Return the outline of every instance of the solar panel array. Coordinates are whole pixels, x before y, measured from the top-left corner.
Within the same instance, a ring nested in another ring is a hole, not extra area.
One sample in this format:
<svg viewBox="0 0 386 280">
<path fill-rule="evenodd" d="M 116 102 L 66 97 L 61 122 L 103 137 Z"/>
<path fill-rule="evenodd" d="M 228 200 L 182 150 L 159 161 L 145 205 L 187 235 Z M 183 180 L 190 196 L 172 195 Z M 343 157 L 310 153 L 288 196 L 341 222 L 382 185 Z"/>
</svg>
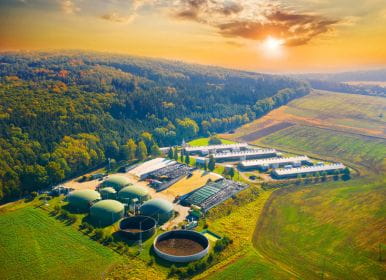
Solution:
<svg viewBox="0 0 386 280">
<path fill-rule="evenodd" d="M 184 199 L 184 203 L 192 205 L 193 204 L 201 207 L 204 212 L 221 203 L 230 197 L 242 190 L 248 187 L 248 185 L 233 181 L 224 179 L 224 180 L 209 183 L 203 187 L 195 191 L 186 198 Z"/>
</svg>

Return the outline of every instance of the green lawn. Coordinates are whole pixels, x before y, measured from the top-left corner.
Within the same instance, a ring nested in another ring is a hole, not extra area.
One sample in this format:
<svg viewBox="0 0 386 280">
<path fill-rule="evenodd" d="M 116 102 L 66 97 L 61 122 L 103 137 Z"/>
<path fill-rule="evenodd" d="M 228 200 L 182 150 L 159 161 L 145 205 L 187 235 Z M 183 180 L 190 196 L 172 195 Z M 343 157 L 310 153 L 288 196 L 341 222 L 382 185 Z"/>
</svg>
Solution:
<svg viewBox="0 0 386 280">
<path fill-rule="evenodd" d="M 193 140 L 187 143 L 191 146 L 204 146 L 209 145 L 209 138 L 200 138 Z M 224 144 L 231 144 L 235 143 L 234 141 L 223 139 L 221 139 L 223 145 Z"/>
<path fill-rule="evenodd" d="M 380 171 L 383 167 L 383 161 L 386 157 L 386 139 L 377 138 L 342 132 L 340 132 L 319 128 L 296 125 L 276 132 L 258 140 L 254 143 L 286 150 L 324 157 L 331 158 L 337 161 L 342 160 L 349 164 L 353 164 L 366 167 L 370 171 Z"/>
<path fill-rule="evenodd" d="M 1 279 L 94 279 L 101 278 L 109 267 L 113 264 L 119 262 L 120 256 L 110 249 L 105 247 L 99 243 L 92 240 L 76 230 L 71 226 L 67 226 L 48 215 L 48 213 L 40 209 L 31 206 L 9 212 L 1 215 L 0 222 L 0 253 L 1 259 L 0 263 Z"/>
</svg>

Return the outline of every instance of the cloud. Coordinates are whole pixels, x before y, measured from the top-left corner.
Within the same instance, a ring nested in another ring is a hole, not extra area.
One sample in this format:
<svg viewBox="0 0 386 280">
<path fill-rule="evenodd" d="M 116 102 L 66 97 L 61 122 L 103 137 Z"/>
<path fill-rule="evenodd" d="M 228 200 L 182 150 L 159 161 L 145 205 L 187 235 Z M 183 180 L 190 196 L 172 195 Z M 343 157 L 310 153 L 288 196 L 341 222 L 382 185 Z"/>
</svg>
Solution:
<svg viewBox="0 0 386 280">
<path fill-rule="evenodd" d="M 60 0 L 60 7 L 62 11 L 66 14 L 73 14 L 79 11 L 80 9 L 76 6 L 74 2 L 70 0 Z"/>
<path fill-rule="evenodd" d="M 253 1 L 237 2 L 214 0 L 178 0 L 175 8 L 172 14 L 175 18 L 180 19 L 193 21 L 214 27 L 218 33 L 225 37 L 239 37 L 252 40 L 263 40 L 269 36 L 273 36 L 284 40 L 286 46 L 297 46 L 306 44 L 319 35 L 331 31 L 340 20 L 330 19 L 322 15 L 295 11 L 285 7 L 278 1 Z"/>
<path fill-rule="evenodd" d="M 112 12 L 110 13 L 105 14 L 101 16 L 100 17 L 100 18 L 108 21 L 119 23 L 128 23 L 132 21 L 134 17 L 134 15 L 132 14 L 125 16 L 123 16 L 119 14 L 116 12 Z"/>
<path fill-rule="evenodd" d="M 137 13 L 138 10 L 144 5 L 153 2 L 154 0 L 130 0 L 123 3 L 119 1 L 115 3 L 113 0 L 110 4 L 112 5 L 108 9 L 112 10 L 105 13 L 100 16 L 101 19 L 117 23 L 121 23 L 125 24 L 129 23 L 136 17 Z M 120 12 L 117 12 L 118 8 Z"/>
</svg>

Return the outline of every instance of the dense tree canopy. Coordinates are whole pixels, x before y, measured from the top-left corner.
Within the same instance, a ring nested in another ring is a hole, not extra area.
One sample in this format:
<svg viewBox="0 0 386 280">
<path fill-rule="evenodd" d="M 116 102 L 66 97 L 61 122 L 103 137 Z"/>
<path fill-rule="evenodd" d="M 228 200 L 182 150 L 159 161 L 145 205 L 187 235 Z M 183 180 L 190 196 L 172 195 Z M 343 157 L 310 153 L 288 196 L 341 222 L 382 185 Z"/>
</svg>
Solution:
<svg viewBox="0 0 386 280">
<path fill-rule="evenodd" d="M 197 136 L 204 136 L 233 129 L 297 97 L 303 96 L 309 92 L 308 85 L 295 79 L 279 76 L 267 75 L 159 60 L 95 53 L 66 52 L 62 53 L 37 53 L 14 53 L 0 54 L 0 200 L 6 200 L 60 182 L 106 162 L 107 157 L 118 160 L 124 159 L 145 158 L 150 154 L 154 156 L 159 154 L 158 146 L 174 145 Z"/>
</svg>

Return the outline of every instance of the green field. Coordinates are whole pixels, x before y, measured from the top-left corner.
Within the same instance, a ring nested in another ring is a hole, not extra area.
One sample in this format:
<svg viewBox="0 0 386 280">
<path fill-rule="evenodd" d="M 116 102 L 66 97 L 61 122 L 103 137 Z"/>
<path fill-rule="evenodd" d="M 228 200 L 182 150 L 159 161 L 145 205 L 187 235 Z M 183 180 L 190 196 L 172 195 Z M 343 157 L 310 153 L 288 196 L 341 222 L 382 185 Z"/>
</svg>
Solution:
<svg viewBox="0 0 386 280">
<path fill-rule="evenodd" d="M 347 133 L 313 127 L 303 126 L 297 125 L 278 131 L 258 140 L 254 143 L 290 151 L 323 157 L 338 161 L 342 160 L 349 164 L 366 167 L 367 171 L 376 171 L 380 172 L 384 167 L 383 162 L 386 157 L 386 139 L 378 138 Z"/>
<path fill-rule="evenodd" d="M 330 119 L 333 124 L 338 124 L 356 127 L 359 128 L 383 129 L 386 124 L 386 99 L 382 97 L 349 94 L 345 94 L 323 91 L 315 91 L 311 94 L 290 102 L 284 111 L 289 114 L 299 116 L 322 120 Z"/>
<path fill-rule="evenodd" d="M 191 146 L 204 146 L 209 145 L 209 138 L 200 138 L 193 140 L 187 143 Z M 223 139 L 221 139 L 223 145 L 224 144 L 230 144 L 235 143 L 234 141 Z"/>
<path fill-rule="evenodd" d="M 384 279 L 386 275 L 386 236 L 384 230 L 386 226 L 386 210 L 385 206 L 386 192 L 386 179 L 375 180 L 358 180 L 354 182 L 335 183 L 291 190 L 284 189 L 276 192 L 271 198 L 269 205 L 264 212 L 254 235 L 254 245 L 261 254 L 269 257 L 280 266 L 290 267 L 301 279 L 356 279 Z M 383 251 L 383 262 L 379 261 L 379 246 Z"/>
<path fill-rule="evenodd" d="M 67 226 L 51 217 L 43 210 L 30 206 L 10 212 L 2 214 L 0 221 L 0 251 L 1 259 L 0 263 L 1 279 L 92 279 L 101 278 L 109 267 L 120 260 L 120 256 L 111 250 L 85 236 L 71 227 Z"/>
<path fill-rule="evenodd" d="M 386 274 L 386 237 L 383 230 L 386 226 L 386 210 L 385 206 L 386 192 L 386 179 L 379 179 L 375 181 L 368 179 L 363 179 L 350 182 L 338 182 L 306 187 L 281 189 L 274 192 L 265 204 L 264 210 L 260 213 L 260 209 L 257 202 L 239 207 L 234 213 L 215 222 L 211 227 L 236 238 L 236 243 L 240 251 L 230 255 L 227 260 L 202 275 L 199 279 L 359 279 L 383 279 Z M 257 227 L 254 219 L 257 213 L 260 217 Z M 379 261 L 379 250 L 381 246 L 382 261 Z"/>
</svg>

